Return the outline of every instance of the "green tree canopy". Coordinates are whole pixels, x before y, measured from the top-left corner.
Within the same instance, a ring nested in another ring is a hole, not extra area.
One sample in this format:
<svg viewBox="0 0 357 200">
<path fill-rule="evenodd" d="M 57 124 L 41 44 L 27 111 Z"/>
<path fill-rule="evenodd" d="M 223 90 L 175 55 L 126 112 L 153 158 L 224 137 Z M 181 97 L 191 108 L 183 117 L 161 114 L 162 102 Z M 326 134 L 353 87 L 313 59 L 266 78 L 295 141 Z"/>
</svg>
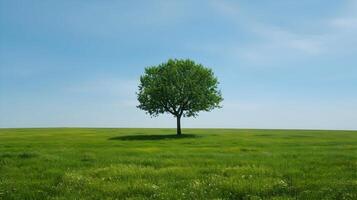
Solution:
<svg viewBox="0 0 357 200">
<path fill-rule="evenodd" d="M 137 94 L 139 103 L 137 107 L 145 111 L 152 116 L 156 116 L 165 112 L 170 113 L 177 118 L 177 134 L 181 135 L 181 117 L 196 117 L 200 111 L 210 111 L 215 108 L 221 108 L 220 103 L 223 99 L 220 90 L 217 88 L 219 83 L 212 70 L 194 62 L 194 61 L 187 59 L 169 59 L 168 61 L 157 66 L 146 67 L 144 75 L 143 74 L 140 78 L 139 90 Z"/>
</svg>

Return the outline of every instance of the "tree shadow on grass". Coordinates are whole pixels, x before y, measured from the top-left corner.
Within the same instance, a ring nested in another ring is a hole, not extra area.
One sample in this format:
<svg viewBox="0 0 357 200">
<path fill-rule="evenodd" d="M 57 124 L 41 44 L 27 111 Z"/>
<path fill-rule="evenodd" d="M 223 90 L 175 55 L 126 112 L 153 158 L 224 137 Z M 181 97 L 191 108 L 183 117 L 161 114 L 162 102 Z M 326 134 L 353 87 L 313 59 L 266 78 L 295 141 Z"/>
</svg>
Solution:
<svg viewBox="0 0 357 200">
<path fill-rule="evenodd" d="M 174 135 L 176 134 L 162 135 L 147 135 L 141 134 L 143 135 L 128 135 L 113 137 L 109 138 L 109 140 L 116 140 L 129 141 L 140 140 L 138 141 L 151 140 L 159 140 L 176 139 L 192 138 L 196 138 L 199 136 L 192 134 L 183 134 L 180 136 Z"/>
</svg>

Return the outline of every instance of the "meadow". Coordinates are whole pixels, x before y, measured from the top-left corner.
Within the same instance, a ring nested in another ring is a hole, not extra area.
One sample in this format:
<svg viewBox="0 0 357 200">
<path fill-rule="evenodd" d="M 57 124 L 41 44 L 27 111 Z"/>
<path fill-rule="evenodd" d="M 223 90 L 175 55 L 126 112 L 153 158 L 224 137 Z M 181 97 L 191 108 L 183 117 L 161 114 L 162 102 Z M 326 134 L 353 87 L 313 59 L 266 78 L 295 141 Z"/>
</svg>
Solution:
<svg viewBox="0 0 357 200">
<path fill-rule="evenodd" d="M 183 129 L 183 137 L 175 137 L 175 129 L 125 129 L 91 128 L 36 128 L 31 129 L 0 129 L 0 199 L 153 199 L 357 199 L 357 131 L 279 130 L 221 129 Z"/>
</svg>

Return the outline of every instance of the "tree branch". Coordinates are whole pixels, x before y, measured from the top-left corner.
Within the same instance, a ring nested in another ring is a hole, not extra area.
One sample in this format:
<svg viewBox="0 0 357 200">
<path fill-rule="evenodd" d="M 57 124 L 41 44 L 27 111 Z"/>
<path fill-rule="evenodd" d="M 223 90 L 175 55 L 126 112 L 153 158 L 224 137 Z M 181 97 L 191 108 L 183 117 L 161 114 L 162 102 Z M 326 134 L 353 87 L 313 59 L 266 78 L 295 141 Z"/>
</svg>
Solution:
<svg viewBox="0 0 357 200">
<path fill-rule="evenodd" d="M 162 105 L 166 110 L 167 111 L 174 115 L 176 115 L 175 111 L 170 110 L 169 106 L 168 108 L 167 105 L 163 104 L 165 103 L 163 102 L 160 101 L 160 102 Z"/>
</svg>

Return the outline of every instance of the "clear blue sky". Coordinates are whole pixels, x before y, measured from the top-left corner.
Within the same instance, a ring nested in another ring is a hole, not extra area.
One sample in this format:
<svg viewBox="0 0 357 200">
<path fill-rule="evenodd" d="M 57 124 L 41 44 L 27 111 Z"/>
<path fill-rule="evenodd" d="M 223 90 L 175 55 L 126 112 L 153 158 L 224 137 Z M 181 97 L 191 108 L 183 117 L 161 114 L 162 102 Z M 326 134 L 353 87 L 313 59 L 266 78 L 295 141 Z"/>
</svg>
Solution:
<svg viewBox="0 0 357 200">
<path fill-rule="evenodd" d="M 183 127 L 285 128 L 328 129 L 357 129 L 357 0 L 324 0 L 224 1 L 165 1 L 96 1 L 92 0 L 74 1 L 62 1 L 0 0 L 0 127 L 48 127 L 52 126 L 117 127 L 175 127 L 175 120 L 168 114 L 154 119 L 136 108 L 136 91 L 139 77 L 146 66 L 158 64 L 170 58 L 190 58 L 213 69 L 220 81 L 224 98 L 223 109 L 201 114 L 197 119 L 183 119 Z"/>
</svg>

